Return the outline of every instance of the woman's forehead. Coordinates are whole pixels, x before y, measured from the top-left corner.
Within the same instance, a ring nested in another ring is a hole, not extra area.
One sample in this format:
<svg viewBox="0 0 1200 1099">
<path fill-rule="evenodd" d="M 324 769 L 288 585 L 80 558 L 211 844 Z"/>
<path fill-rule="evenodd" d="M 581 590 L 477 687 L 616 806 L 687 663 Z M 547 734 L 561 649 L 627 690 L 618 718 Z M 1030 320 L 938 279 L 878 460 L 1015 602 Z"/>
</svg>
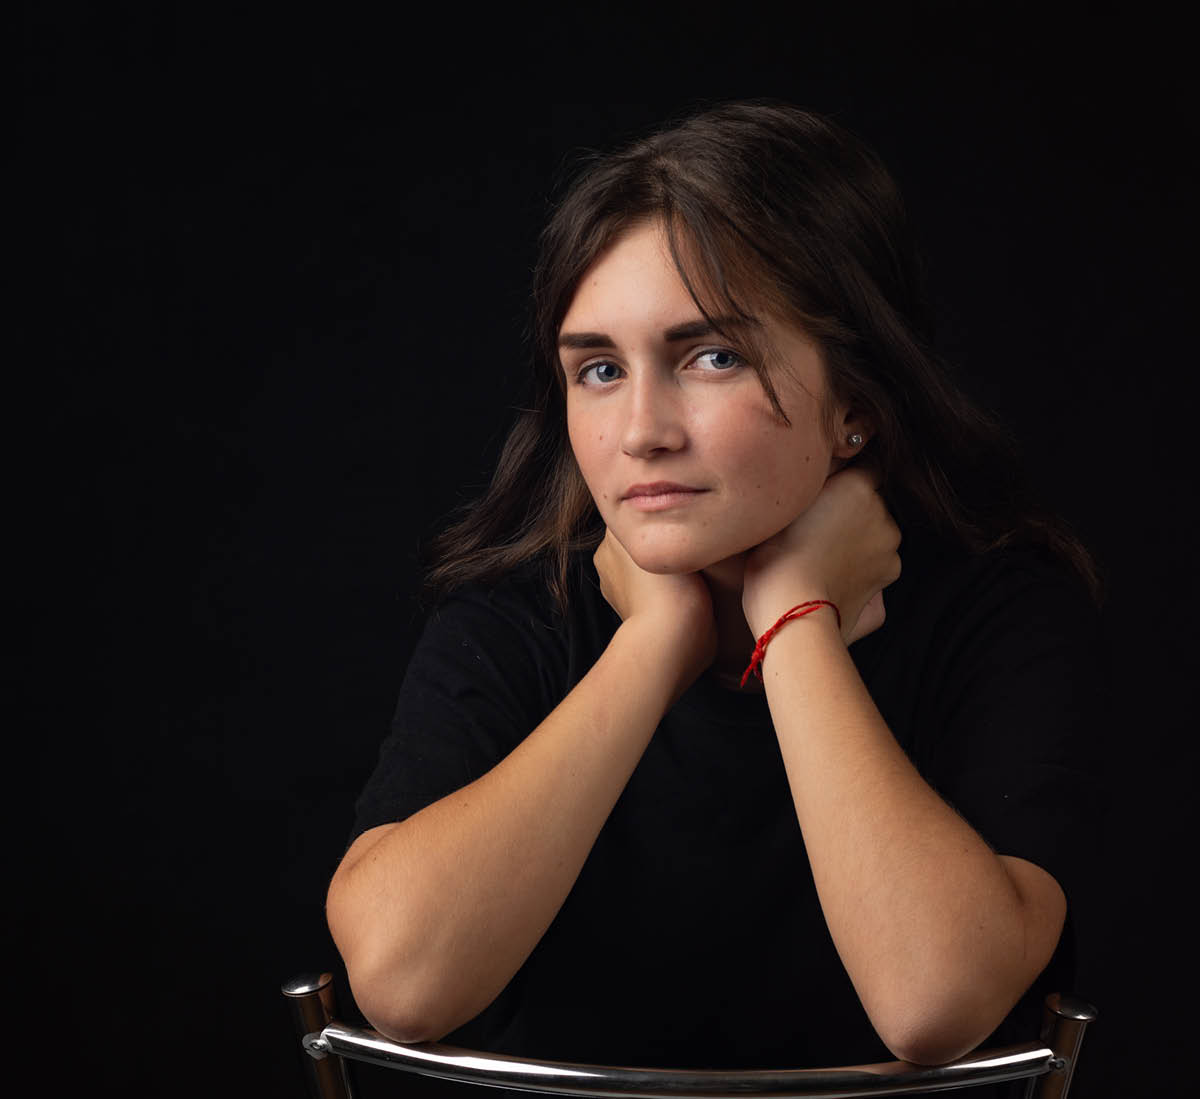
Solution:
<svg viewBox="0 0 1200 1099">
<path fill-rule="evenodd" d="M 694 260 L 682 272 L 662 221 L 641 221 L 622 230 L 585 269 L 572 292 L 559 327 L 559 334 L 585 329 L 596 332 L 606 324 L 629 326 L 640 320 L 664 330 L 704 320 L 716 331 L 746 334 L 747 328 L 761 328 L 770 313 L 765 300 L 749 305 L 744 294 L 735 298 L 701 263 Z"/>
</svg>

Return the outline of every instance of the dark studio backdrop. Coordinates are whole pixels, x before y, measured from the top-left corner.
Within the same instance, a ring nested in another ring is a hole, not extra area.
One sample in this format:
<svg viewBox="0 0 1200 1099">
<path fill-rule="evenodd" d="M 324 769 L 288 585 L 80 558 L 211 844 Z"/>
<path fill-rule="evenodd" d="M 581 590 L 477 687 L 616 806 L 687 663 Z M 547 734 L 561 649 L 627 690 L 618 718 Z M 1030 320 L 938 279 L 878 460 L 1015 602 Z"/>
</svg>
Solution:
<svg viewBox="0 0 1200 1099">
<path fill-rule="evenodd" d="M 830 113 L 874 145 L 898 177 L 921 232 L 941 319 L 940 341 L 972 392 L 1014 425 L 1044 497 L 1066 515 L 1108 568 L 1113 707 L 1105 737 L 1117 783 L 1111 820 L 1096 825 L 1112 876 L 1106 904 L 1086 925 L 1079 993 L 1100 1006 L 1074 1093 L 1087 1098 L 1141 1093 L 1141 1072 L 1162 1085 L 1181 1080 L 1189 1027 L 1175 1005 L 1194 977 L 1187 879 L 1193 851 L 1195 539 L 1192 535 L 1196 84 L 1182 26 L 1147 6 L 928 4 L 795 8 L 785 18 L 675 5 L 479 21 L 464 10 L 407 24 L 348 14 L 217 15 L 208 5 L 29 7 L 23 25 L 16 221 L 34 243 L 18 270 L 18 318 L 29 322 L 13 389 L 14 492 L 23 552 L 14 589 L 28 629 L 13 667 L 18 691 L 13 741 L 34 751 L 9 774 L 27 829 L 19 848 L 19 1012 L 48 1043 L 35 1065 L 49 1095 L 81 1081 L 123 1077 L 129 1094 L 298 1094 L 299 1076 L 278 984 L 295 971 L 337 966 L 322 903 L 420 626 L 418 549 L 448 510 L 483 488 L 522 385 L 524 312 L 535 237 L 561 164 L 577 148 L 606 148 L 701 100 L 771 95 Z"/>
</svg>

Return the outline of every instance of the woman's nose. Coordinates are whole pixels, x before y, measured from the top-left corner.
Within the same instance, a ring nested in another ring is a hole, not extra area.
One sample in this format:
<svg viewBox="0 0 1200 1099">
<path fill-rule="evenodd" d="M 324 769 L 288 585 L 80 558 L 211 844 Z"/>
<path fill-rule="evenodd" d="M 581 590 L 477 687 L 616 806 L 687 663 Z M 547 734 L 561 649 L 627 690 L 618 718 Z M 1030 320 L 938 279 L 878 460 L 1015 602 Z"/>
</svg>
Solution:
<svg viewBox="0 0 1200 1099">
<path fill-rule="evenodd" d="M 659 451 L 669 452 L 682 449 L 686 436 L 678 389 L 673 380 L 660 379 L 643 375 L 635 380 L 629 391 L 629 400 L 621 439 L 623 451 L 632 456 L 647 457 Z"/>
</svg>

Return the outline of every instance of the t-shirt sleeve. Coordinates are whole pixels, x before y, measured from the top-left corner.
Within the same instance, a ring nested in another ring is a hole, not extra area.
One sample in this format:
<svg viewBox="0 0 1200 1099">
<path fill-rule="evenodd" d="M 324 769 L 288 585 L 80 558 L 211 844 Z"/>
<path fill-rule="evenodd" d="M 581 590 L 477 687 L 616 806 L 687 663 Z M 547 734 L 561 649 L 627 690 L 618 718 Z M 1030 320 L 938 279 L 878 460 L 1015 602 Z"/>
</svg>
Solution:
<svg viewBox="0 0 1200 1099">
<path fill-rule="evenodd" d="M 940 681 L 936 706 L 941 712 L 936 741 L 928 746 L 923 766 L 926 777 L 998 854 L 1021 857 L 1045 869 L 1061 884 L 1070 905 L 1089 892 L 1097 874 L 1093 862 L 1105 801 L 1104 749 L 1106 742 L 1106 664 L 1098 614 L 1080 586 L 1049 563 L 1029 553 L 1000 568 L 986 570 L 947 609 L 941 622 L 950 656 Z"/>
<path fill-rule="evenodd" d="M 390 733 L 381 746 L 378 763 L 356 804 L 356 818 L 349 842 L 371 827 L 404 819 L 483 775 L 512 751 L 558 703 L 565 677 L 566 654 L 563 627 L 534 581 L 509 580 L 489 589 L 475 584 L 456 593 L 434 611 L 424 629 L 406 671 Z"/>
</svg>

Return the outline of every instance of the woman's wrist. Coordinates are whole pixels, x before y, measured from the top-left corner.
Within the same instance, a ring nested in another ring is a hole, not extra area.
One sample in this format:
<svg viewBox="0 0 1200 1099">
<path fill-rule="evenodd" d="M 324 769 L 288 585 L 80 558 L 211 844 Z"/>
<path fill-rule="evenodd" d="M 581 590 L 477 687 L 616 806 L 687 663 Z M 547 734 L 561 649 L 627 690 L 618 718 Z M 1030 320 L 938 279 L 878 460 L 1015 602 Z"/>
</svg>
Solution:
<svg viewBox="0 0 1200 1099">
<path fill-rule="evenodd" d="M 836 602 L 826 586 L 817 583 L 787 584 L 787 590 L 768 592 L 743 593 L 743 608 L 747 622 L 755 638 L 760 638 L 793 608 L 815 601 Z"/>
<path fill-rule="evenodd" d="M 647 613 L 632 616 L 621 624 L 611 643 L 629 647 L 638 657 L 637 665 L 640 672 L 663 688 L 667 699 L 664 712 L 699 676 L 712 662 L 716 654 L 716 631 L 710 615 L 707 620 L 694 621 L 684 616 Z"/>
<path fill-rule="evenodd" d="M 744 687 L 752 677 L 763 678 L 767 654 L 775 647 L 778 652 L 778 642 L 790 631 L 803 627 L 796 626 L 800 619 L 810 619 L 809 628 L 824 632 L 823 627 L 839 640 L 843 640 L 841 610 L 830 600 L 822 598 L 803 601 L 789 608 L 767 628 L 756 635 L 756 643 L 749 657 L 741 682 Z"/>
</svg>

